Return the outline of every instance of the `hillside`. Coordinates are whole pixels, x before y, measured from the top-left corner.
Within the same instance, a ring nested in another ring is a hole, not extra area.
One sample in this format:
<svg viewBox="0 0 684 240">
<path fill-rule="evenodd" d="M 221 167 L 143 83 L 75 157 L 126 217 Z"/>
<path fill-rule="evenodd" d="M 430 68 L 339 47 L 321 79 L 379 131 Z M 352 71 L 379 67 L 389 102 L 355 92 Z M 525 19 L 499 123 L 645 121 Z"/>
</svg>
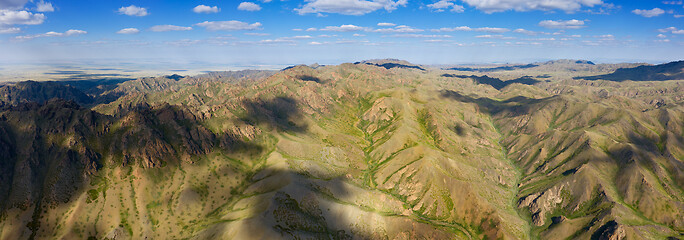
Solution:
<svg viewBox="0 0 684 240">
<path fill-rule="evenodd" d="M 235 74 L 215 73 L 200 76 L 143 78 L 125 82 L 93 98 L 117 95 L 109 101 L 87 108 L 72 101 L 58 100 L 0 105 L 0 191 L 10 193 L 0 199 L 0 239 L 104 239 L 568 239 L 678 239 L 684 234 L 684 81 L 655 82 L 621 82 L 563 79 L 541 80 L 535 71 L 511 81 L 487 76 L 453 74 L 455 70 L 419 69 L 420 65 L 390 59 L 331 66 L 294 66 L 279 72 Z M 220 80 L 226 76 L 239 81 Z"/>
</svg>

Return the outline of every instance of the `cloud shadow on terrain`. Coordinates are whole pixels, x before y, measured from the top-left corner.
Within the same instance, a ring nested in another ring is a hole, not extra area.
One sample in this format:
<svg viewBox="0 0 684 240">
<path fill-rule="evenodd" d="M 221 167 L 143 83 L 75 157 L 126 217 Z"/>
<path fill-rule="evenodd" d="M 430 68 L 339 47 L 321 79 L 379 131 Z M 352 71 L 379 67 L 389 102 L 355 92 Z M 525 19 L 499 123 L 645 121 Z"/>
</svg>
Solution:
<svg viewBox="0 0 684 240">
<path fill-rule="evenodd" d="M 213 225 L 198 234 L 197 237 L 207 239 L 214 239 L 221 238 L 224 233 L 231 232 L 239 237 L 247 234 L 251 237 L 266 239 L 278 238 L 291 239 L 376 239 L 381 236 L 374 236 L 374 233 L 353 231 L 348 228 L 354 225 L 358 226 L 358 222 L 346 218 L 347 214 L 340 214 L 339 210 L 334 209 L 333 204 L 339 204 L 340 199 L 354 198 L 342 178 L 335 178 L 328 180 L 317 179 L 306 172 L 271 167 L 267 167 L 260 170 L 248 179 L 247 187 L 237 195 L 255 202 L 246 209 L 234 209 L 234 204 L 244 198 L 239 197 L 230 199 L 232 202 L 222 210 L 221 215 L 236 211 L 246 211 L 247 217 L 238 219 L 222 218 L 221 223 Z"/>
<path fill-rule="evenodd" d="M 469 76 L 465 75 L 443 74 L 442 77 L 459 78 L 463 79 L 465 78 L 469 78 L 473 79 L 476 83 L 481 84 L 489 85 L 493 87 L 498 90 L 500 90 L 509 85 L 516 83 L 527 85 L 533 85 L 541 81 L 539 81 L 534 79 L 530 76 L 524 76 L 516 79 L 504 81 L 498 78 L 493 78 L 486 75 L 480 76 L 473 75 Z"/>
<path fill-rule="evenodd" d="M 254 125 L 265 124 L 280 131 L 304 132 L 308 129 L 308 125 L 302 122 L 303 114 L 297 105 L 297 100 L 289 97 L 276 97 L 269 100 L 256 99 L 252 100 L 244 100 L 242 103 L 246 111 L 246 115 L 240 120 Z"/>
<path fill-rule="evenodd" d="M 303 81 L 311 82 L 315 82 L 321 84 L 327 82 L 317 77 L 309 75 L 299 75 L 295 77 Z"/>
<path fill-rule="evenodd" d="M 528 114 L 530 109 L 531 105 L 541 102 L 550 98 L 535 99 L 522 96 L 514 97 L 506 100 L 500 101 L 484 97 L 476 98 L 464 95 L 458 92 L 450 90 L 442 90 L 440 94 L 441 97 L 466 103 L 476 103 L 480 109 L 491 114 L 507 113 L 513 116 L 518 116 Z"/>
<path fill-rule="evenodd" d="M 188 153 L 194 158 L 200 159 L 204 155 L 216 150 L 231 154 L 240 154 L 244 156 L 255 156 L 263 153 L 265 147 L 229 133 L 214 134 L 203 128 L 197 120 L 189 117 L 182 117 L 184 109 L 178 106 L 163 106 L 156 108 L 143 105 L 136 106 L 116 116 L 103 115 L 81 107 L 76 102 L 59 99 L 54 99 L 42 104 L 32 102 L 0 107 L 0 181 L 0 190 L 10 194 L 0 197 L 0 217 L 10 209 L 35 210 L 27 225 L 32 238 L 42 238 L 40 234 L 52 234 L 50 229 L 41 228 L 44 211 L 67 204 L 92 187 L 88 184 L 91 179 L 98 176 L 100 168 L 108 164 L 115 166 L 137 165 L 144 168 L 143 162 L 155 157 L 159 163 L 146 171 L 162 169 L 168 164 L 179 165 L 181 160 L 177 155 Z M 127 130 L 140 128 L 151 129 L 151 135 L 131 134 L 132 139 L 147 138 L 152 141 L 133 142 L 134 144 L 120 145 L 126 133 L 112 133 L 109 129 L 112 124 L 132 115 L 142 115 L 141 124 Z M 75 146 L 67 147 L 50 141 L 59 135 L 73 135 Z M 103 155 L 121 156 L 125 154 L 132 154 L 129 159 L 136 161 L 104 162 Z M 169 146 L 174 151 L 166 152 L 156 151 L 161 144 Z M 160 155 L 148 155 L 143 152 L 149 148 L 153 152 L 164 153 Z M 92 141 L 101 141 L 93 145 Z"/>
</svg>

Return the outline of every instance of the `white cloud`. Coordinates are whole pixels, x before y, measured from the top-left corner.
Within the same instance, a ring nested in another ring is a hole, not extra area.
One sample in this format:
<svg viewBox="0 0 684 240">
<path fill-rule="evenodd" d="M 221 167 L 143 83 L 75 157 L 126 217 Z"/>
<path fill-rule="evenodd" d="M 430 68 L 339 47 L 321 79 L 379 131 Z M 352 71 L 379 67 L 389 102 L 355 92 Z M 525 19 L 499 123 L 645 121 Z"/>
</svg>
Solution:
<svg viewBox="0 0 684 240">
<path fill-rule="evenodd" d="M 354 37 L 363 37 L 367 35 L 361 34 L 353 34 Z"/>
<path fill-rule="evenodd" d="M 361 31 L 368 31 L 369 29 L 365 27 L 362 27 L 354 25 L 348 24 L 350 25 L 332 26 L 328 26 L 324 28 L 318 29 L 321 31 L 329 31 L 342 32 Z M 306 30 L 309 31 L 309 29 Z"/>
<path fill-rule="evenodd" d="M 53 3 L 45 2 L 41 0 L 41 1 L 36 4 L 37 8 L 36 7 L 36 11 L 41 12 L 54 12 L 54 8 L 52 4 Z"/>
<path fill-rule="evenodd" d="M 661 2 L 664 4 L 671 5 L 680 5 L 684 4 L 684 1 L 680 1 L 682 0 L 678 1 L 665 1 Z"/>
<path fill-rule="evenodd" d="M 321 45 L 324 43 L 313 41 L 307 44 L 311 45 Z"/>
<path fill-rule="evenodd" d="M 0 10 L 0 25 L 13 25 L 17 24 L 28 25 L 35 25 L 42 24 L 46 18 L 44 14 L 38 13 L 33 13 L 26 11 Z"/>
<path fill-rule="evenodd" d="M 139 7 L 134 5 L 131 5 L 127 7 L 123 7 L 119 8 L 118 13 L 130 16 L 136 16 L 140 17 L 149 15 L 146 8 Z"/>
<path fill-rule="evenodd" d="M 659 34 L 655 37 L 662 38 L 667 38 L 667 36 L 663 34 Z"/>
<path fill-rule="evenodd" d="M 461 5 L 454 5 L 451 10 L 451 12 L 462 13 L 464 12 L 465 8 Z"/>
<path fill-rule="evenodd" d="M 445 32 L 462 31 L 472 31 L 473 29 L 467 26 L 459 26 L 461 27 L 447 28 L 433 29 L 430 31 L 437 32 Z"/>
<path fill-rule="evenodd" d="M 478 28 L 474 29 L 475 31 L 484 32 L 497 33 L 501 33 L 510 31 L 509 29 L 503 28 L 499 28 L 485 27 L 481 27 L 483 28 Z"/>
<path fill-rule="evenodd" d="M 306 0 L 306 4 L 300 8 L 295 9 L 296 12 L 301 15 L 312 13 L 334 13 L 346 15 L 363 15 L 383 8 L 387 11 L 392 11 L 400 6 L 404 6 L 407 4 L 407 0 Z"/>
<path fill-rule="evenodd" d="M 116 33 L 121 34 L 136 34 L 140 32 L 137 28 L 126 28 L 122 29 L 116 32 Z"/>
<path fill-rule="evenodd" d="M 262 25 L 259 21 L 251 24 L 244 22 L 233 20 L 230 21 L 207 21 L 200 23 L 194 24 L 197 26 L 204 27 L 208 30 L 214 31 L 221 30 L 226 31 L 249 30 L 254 30 L 259 29 Z"/>
<path fill-rule="evenodd" d="M 659 29 L 657 30 L 660 32 L 665 33 L 669 32 L 673 34 L 684 34 L 684 29 L 682 30 L 680 30 L 675 27 L 667 27 L 669 28 Z"/>
<path fill-rule="evenodd" d="M 279 38 L 279 39 L 288 40 L 295 40 L 306 39 L 310 39 L 314 37 L 307 35 L 302 35 L 300 36 L 284 37 Z"/>
<path fill-rule="evenodd" d="M 28 1 L 29 0 L 0 0 L 0 9 L 11 9 L 15 10 L 23 8 L 24 6 Z"/>
<path fill-rule="evenodd" d="M 481 32 L 498 33 L 502 33 L 510 31 L 510 29 L 504 28 L 487 27 L 473 28 L 466 26 L 459 26 L 461 27 L 447 28 L 433 29 L 430 31 L 437 32 L 444 32 L 465 31 L 474 31 Z"/>
<path fill-rule="evenodd" d="M 8 28 L 4 28 L 0 27 L 0 34 L 11 34 L 18 33 L 22 30 L 20 28 L 14 27 Z"/>
<path fill-rule="evenodd" d="M 538 25 L 545 28 L 556 29 L 577 29 L 585 27 L 584 25 L 584 21 L 573 19 L 571 20 L 564 21 L 560 20 L 559 21 L 547 20 L 541 21 Z"/>
<path fill-rule="evenodd" d="M 518 29 L 513 30 L 513 32 L 518 33 L 529 35 L 537 35 L 537 32 L 532 31 L 520 28 Z"/>
<path fill-rule="evenodd" d="M 248 11 L 257 11 L 261 10 L 261 7 L 257 4 L 250 2 L 244 2 L 240 3 L 237 9 L 239 10 Z"/>
<path fill-rule="evenodd" d="M 416 34 L 394 34 L 396 35 L 392 35 L 392 37 L 409 38 L 450 38 L 453 36 L 447 35 L 434 35 Z"/>
<path fill-rule="evenodd" d="M 87 32 L 82 30 L 76 30 L 72 29 L 62 33 L 51 31 L 43 34 L 31 35 L 19 36 L 15 37 L 15 39 L 20 40 L 28 40 L 41 37 L 62 37 L 78 35 L 87 34 Z"/>
<path fill-rule="evenodd" d="M 304 31 L 316 31 L 319 29 L 313 28 L 308 28 Z"/>
<path fill-rule="evenodd" d="M 460 13 L 464 12 L 464 7 L 460 5 L 453 3 L 454 0 L 441 0 L 432 4 L 428 4 L 427 7 L 434 11 L 439 12 L 443 12 L 445 9 L 452 8 L 451 11 L 454 12 Z"/>
<path fill-rule="evenodd" d="M 214 13 L 218 13 L 220 10 L 221 9 L 216 6 L 209 6 L 203 5 L 199 5 L 193 8 L 193 12 L 198 13 L 207 13 L 205 14 Z"/>
<path fill-rule="evenodd" d="M 150 31 L 157 32 L 177 31 L 185 31 L 192 30 L 192 27 L 186 27 L 171 25 L 157 25 L 150 28 Z"/>
<path fill-rule="evenodd" d="M 506 37 L 502 35 L 492 35 L 486 34 L 488 35 L 479 35 L 474 37 L 479 38 L 496 39 L 516 39 L 513 37 Z"/>
<path fill-rule="evenodd" d="M 377 26 L 386 27 L 392 27 L 397 25 L 393 23 L 391 23 L 385 22 L 381 22 L 377 24 Z"/>
<path fill-rule="evenodd" d="M 511 10 L 518 11 L 525 11 L 540 10 L 545 11 L 560 10 L 568 12 L 573 12 L 582 8 L 583 6 L 592 7 L 603 4 L 602 0 L 461 0 L 465 3 L 487 13 L 500 12 Z"/>
<path fill-rule="evenodd" d="M 632 13 L 643 16 L 644 17 L 648 17 L 648 18 L 657 16 L 661 15 L 665 13 L 665 11 L 659 8 L 655 8 L 650 10 L 645 10 L 637 9 L 633 10 Z"/>
<path fill-rule="evenodd" d="M 675 14 L 674 17 L 676 18 L 680 18 L 684 17 L 684 15 Z"/>
<path fill-rule="evenodd" d="M 249 33 L 244 33 L 244 35 L 255 36 L 268 36 L 271 34 L 267 33 L 259 33 L 247 32 Z"/>
<path fill-rule="evenodd" d="M 404 25 L 400 25 L 393 28 L 387 28 L 372 30 L 373 32 L 386 33 L 413 33 L 425 31 L 421 29 L 416 29 L 409 26 Z"/>
</svg>

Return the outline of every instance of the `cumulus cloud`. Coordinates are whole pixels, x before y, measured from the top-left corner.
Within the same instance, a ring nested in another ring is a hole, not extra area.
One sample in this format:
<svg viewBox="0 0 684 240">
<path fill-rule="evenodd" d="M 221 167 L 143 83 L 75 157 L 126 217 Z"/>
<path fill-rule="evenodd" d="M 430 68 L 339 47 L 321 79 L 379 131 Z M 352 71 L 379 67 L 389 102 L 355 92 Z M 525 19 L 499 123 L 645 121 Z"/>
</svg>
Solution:
<svg viewBox="0 0 684 240">
<path fill-rule="evenodd" d="M 244 2 L 240 3 L 237 9 L 239 10 L 246 11 L 257 11 L 261 10 L 261 7 L 257 4 L 250 2 Z"/>
<path fill-rule="evenodd" d="M 377 24 L 377 26 L 386 27 L 392 27 L 397 25 L 393 23 L 391 23 L 385 22 L 381 22 Z"/>
<path fill-rule="evenodd" d="M 413 33 L 425 31 L 421 29 L 416 29 L 409 26 L 404 25 L 400 25 L 393 28 L 388 28 L 378 29 L 372 30 L 372 32 L 387 33 Z"/>
<path fill-rule="evenodd" d="M 498 33 L 502 33 L 510 31 L 510 29 L 504 28 L 487 27 L 473 28 L 466 26 L 461 26 L 459 27 L 447 28 L 433 29 L 430 31 L 437 32 L 444 32 L 465 31 L 474 31 L 481 32 Z"/>
<path fill-rule="evenodd" d="M 584 25 L 584 21 L 573 19 L 571 20 L 564 21 L 560 20 L 559 21 L 549 20 L 540 21 L 539 26 L 546 28 L 553 29 L 577 29 L 585 27 Z"/>
<path fill-rule="evenodd" d="M 394 34 L 396 35 L 392 35 L 392 37 L 407 38 L 450 38 L 453 36 L 447 35 L 434 35 L 416 34 Z"/>
<path fill-rule="evenodd" d="M 116 32 L 116 33 L 121 34 L 136 34 L 140 32 L 137 28 L 126 28 L 122 29 Z"/>
<path fill-rule="evenodd" d="M 441 0 L 432 4 L 428 4 L 427 7 L 432 10 L 438 12 L 442 12 L 446 9 L 451 8 L 451 10 L 449 11 L 460 13 L 464 12 L 464 7 L 460 5 L 453 3 L 454 0 Z"/>
<path fill-rule="evenodd" d="M 123 7 L 119 8 L 118 13 L 130 16 L 136 16 L 140 17 L 149 15 L 146 8 L 139 7 L 134 5 L 131 5 L 127 7 Z"/>
<path fill-rule="evenodd" d="M 520 28 L 518 29 L 513 30 L 513 32 L 518 33 L 529 35 L 537 35 L 537 32 L 532 31 Z"/>
<path fill-rule="evenodd" d="M 41 12 L 54 12 L 54 8 L 52 4 L 53 3 L 45 2 L 41 0 L 41 1 L 36 4 L 37 8 L 36 7 L 36 11 Z"/>
<path fill-rule="evenodd" d="M 14 27 L 8 28 L 4 28 L 0 27 L 0 34 L 11 34 L 18 33 L 22 30 L 20 28 Z"/>
<path fill-rule="evenodd" d="M 383 8 L 387 11 L 392 11 L 396 9 L 400 6 L 404 6 L 407 4 L 407 0 L 306 0 L 306 4 L 299 8 L 294 9 L 297 13 L 302 15 L 312 13 L 334 13 L 346 15 L 363 15 Z"/>
<path fill-rule="evenodd" d="M 658 8 L 653 8 L 655 9 L 648 10 L 636 9 L 632 11 L 632 13 L 645 17 L 649 17 L 647 18 L 658 16 L 663 14 L 666 12 L 662 9 Z"/>
<path fill-rule="evenodd" d="M 459 27 L 449 28 L 445 28 L 433 29 L 430 31 L 437 32 L 446 32 L 463 31 L 472 31 L 473 29 L 467 26 L 461 26 Z"/>
<path fill-rule="evenodd" d="M 33 13 L 23 10 L 19 11 L 7 10 L 0 10 L 0 25 L 35 25 L 42 24 L 46 18 L 44 14 L 38 13 Z"/>
<path fill-rule="evenodd" d="M 603 4 L 603 0 L 461 0 L 469 5 L 487 13 L 500 12 L 511 10 L 518 11 L 525 11 L 540 10 L 545 11 L 560 10 L 568 12 L 573 12 L 578 10 L 585 6 L 588 7 L 592 7 Z"/>
<path fill-rule="evenodd" d="M 0 0 L 0 9 L 14 9 L 14 10 L 23 8 L 24 6 L 28 1 L 29 0 Z"/>
<path fill-rule="evenodd" d="M 333 26 L 328 26 L 324 28 L 318 29 L 321 31 L 328 31 L 343 32 L 362 31 L 368 31 L 369 29 L 365 27 L 362 27 L 354 25 L 348 24 L 349 25 Z M 308 32 L 311 29 L 307 29 Z M 315 31 L 315 29 L 312 30 Z"/>
<path fill-rule="evenodd" d="M 157 25 L 150 28 L 150 31 L 157 32 L 177 31 L 185 31 L 192 30 L 192 27 L 185 27 L 173 25 Z"/>
<path fill-rule="evenodd" d="M 299 35 L 301 36 L 284 37 L 279 38 L 279 39 L 288 40 L 295 40 L 306 39 L 310 39 L 314 37 L 307 35 Z"/>
<path fill-rule="evenodd" d="M 667 27 L 669 28 L 662 29 L 658 29 L 659 32 L 665 33 L 669 32 L 673 34 L 684 34 L 684 29 L 681 30 L 676 28 L 677 27 Z"/>
<path fill-rule="evenodd" d="M 198 13 L 207 13 L 205 14 L 214 13 L 218 13 L 220 10 L 221 9 L 216 6 L 209 6 L 203 5 L 199 5 L 193 8 L 193 12 Z"/>
<path fill-rule="evenodd" d="M 230 21 L 207 21 L 200 23 L 194 24 L 197 26 L 204 27 L 208 30 L 213 31 L 223 30 L 224 31 L 251 30 L 259 29 L 262 25 L 259 21 L 251 24 L 244 22 L 233 20 Z"/>
<path fill-rule="evenodd" d="M 659 34 L 655 37 L 660 38 L 667 38 L 667 36 L 663 34 Z"/>
<path fill-rule="evenodd" d="M 496 35 L 492 35 L 486 34 L 488 35 L 480 35 L 476 36 L 476 38 L 480 38 L 493 39 L 516 39 L 513 37 L 506 37 L 502 35 L 498 34 Z"/>
<path fill-rule="evenodd" d="M 499 28 L 485 27 L 481 27 L 483 28 L 478 28 L 474 29 L 475 31 L 484 32 L 497 33 L 501 33 L 510 31 L 509 29 L 503 28 Z"/>
<path fill-rule="evenodd" d="M 31 35 L 19 36 L 15 37 L 15 39 L 20 40 L 28 40 L 41 37 L 62 37 L 78 35 L 87 34 L 87 32 L 82 30 L 78 30 L 72 29 L 62 33 L 52 31 L 41 34 Z"/>
<path fill-rule="evenodd" d="M 267 36 L 271 35 L 268 33 L 261 33 L 247 32 L 249 33 L 244 33 L 244 35 L 255 36 Z"/>
</svg>

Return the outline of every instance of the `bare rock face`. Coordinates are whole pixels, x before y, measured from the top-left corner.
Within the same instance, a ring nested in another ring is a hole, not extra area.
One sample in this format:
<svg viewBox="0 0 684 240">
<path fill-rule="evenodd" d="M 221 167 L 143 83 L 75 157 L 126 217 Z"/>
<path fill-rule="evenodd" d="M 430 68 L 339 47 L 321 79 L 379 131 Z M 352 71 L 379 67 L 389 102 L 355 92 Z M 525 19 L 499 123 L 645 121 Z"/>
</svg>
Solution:
<svg viewBox="0 0 684 240">
<path fill-rule="evenodd" d="M 602 226 L 592 234 L 592 239 L 605 240 L 619 240 L 624 239 L 626 235 L 625 230 L 622 225 L 621 225 L 614 221 L 610 221 L 608 222 Z"/>
<path fill-rule="evenodd" d="M 561 192 L 565 185 L 559 185 L 540 193 L 536 193 L 520 199 L 518 206 L 519 208 L 528 207 L 530 212 L 532 213 L 532 217 L 533 223 L 537 226 L 542 226 L 546 223 L 547 213 L 553 210 L 557 205 L 562 203 L 563 199 L 561 196 Z"/>
</svg>

